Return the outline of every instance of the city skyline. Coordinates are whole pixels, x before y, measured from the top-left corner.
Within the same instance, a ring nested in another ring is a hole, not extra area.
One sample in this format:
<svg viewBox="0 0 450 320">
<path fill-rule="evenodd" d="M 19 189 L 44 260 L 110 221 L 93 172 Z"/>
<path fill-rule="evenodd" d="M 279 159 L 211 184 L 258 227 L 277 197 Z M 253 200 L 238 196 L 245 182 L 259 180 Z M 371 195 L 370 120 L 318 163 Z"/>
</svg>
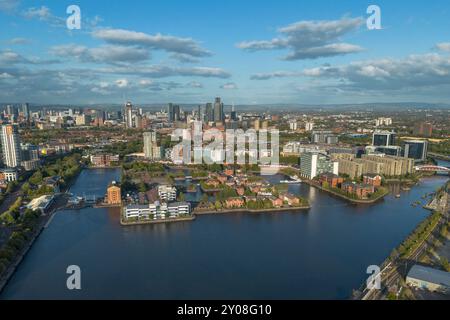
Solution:
<svg viewBox="0 0 450 320">
<path fill-rule="evenodd" d="M 271 1 L 260 7 L 255 1 L 210 3 L 200 0 L 196 6 L 180 1 L 141 3 L 135 5 L 116 3 L 107 7 L 101 3 L 78 1 L 82 16 L 81 30 L 67 30 L 66 25 L 68 1 L 37 3 L 32 1 L 2 0 L 0 4 L 1 27 L 8 31 L 0 36 L 0 102 L 26 102 L 45 104 L 78 104 L 121 103 L 130 100 L 137 104 L 168 103 L 203 103 L 218 95 L 229 104 L 333 104 L 413 101 L 445 104 L 450 96 L 450 39 L 446 33 L 449 27 L 448 10 L 444 1 L 422 4 L 403 4 L 380 1 L 376 3 L 381 9 L 382 30 L 368 30 L 366 24 L 368 3 L 354 1 L 338 4 L 324 1 L 314 4 L 289 0 L 280 4 Z"/>
</svg>

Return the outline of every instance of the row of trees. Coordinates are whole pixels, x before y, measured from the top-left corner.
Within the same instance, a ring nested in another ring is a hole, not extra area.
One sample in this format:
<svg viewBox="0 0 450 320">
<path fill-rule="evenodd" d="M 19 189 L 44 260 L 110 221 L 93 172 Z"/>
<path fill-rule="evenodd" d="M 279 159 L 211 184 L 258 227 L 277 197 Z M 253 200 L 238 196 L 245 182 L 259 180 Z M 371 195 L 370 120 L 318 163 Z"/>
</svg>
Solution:
<svg viewBox="0 0 450 320">
<path fill-rule="evenodd" d="M 6 243 L 2 247 L 0 250 L 0 275 L 5 271 L 15 258 L 17 255 L 24 247 L 28 243 L 36 229 L 37 225 L 39 222 L 40 213 L 35 211 L 30 210 L 26 210 L 23 215 L 18 217 L 14 230 Z"/>
</svg>

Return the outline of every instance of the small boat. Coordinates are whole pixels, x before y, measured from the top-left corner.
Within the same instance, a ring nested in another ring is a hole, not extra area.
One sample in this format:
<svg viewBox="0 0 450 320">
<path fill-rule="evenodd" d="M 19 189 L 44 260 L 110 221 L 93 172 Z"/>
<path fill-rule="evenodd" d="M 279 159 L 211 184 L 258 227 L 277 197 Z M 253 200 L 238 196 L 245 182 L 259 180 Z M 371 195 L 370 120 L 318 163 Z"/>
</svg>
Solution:
<svg viewBox="0 0 450 320">
<path fill-rule="evenodd" d="M 396 194 L 395 197 L 396 198 L 400 198 L 402 196 L 400 194 Z"/>
<path fill-rule="evenodd" d="M 285 184 L 298 184 L 302 182 L 299 180 L 298 181 L 292 180 L 281 180 L 280 183 Z"/>
</svg>

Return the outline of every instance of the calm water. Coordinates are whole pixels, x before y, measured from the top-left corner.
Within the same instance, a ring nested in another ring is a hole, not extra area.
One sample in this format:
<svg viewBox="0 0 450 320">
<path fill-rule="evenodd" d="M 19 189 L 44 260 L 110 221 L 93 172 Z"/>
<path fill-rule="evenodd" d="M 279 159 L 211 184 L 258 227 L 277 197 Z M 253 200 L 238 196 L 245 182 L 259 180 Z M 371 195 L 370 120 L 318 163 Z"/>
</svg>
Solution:
<svg viewBox="0 0 450 320">
<path fill-rule="evenodd" d="M 448 177 L 427 178 L 399 199 L 390 196 L 376 205 L 352 205 L 305 185 L 290 185 L 291 191 L 309 198 L 313 207 L 308 213 L 290 213 L 249 215 L 237 214 L 217 216 L 199 216 L 195 222 L 131 227 L 119 226 L 119 211 L 115 209 L 85 209 L 78 211 L 60 211 L 50 225 L 37 240 L 0 297 L 4 299 L 45 299 L 49 298 L 76 299 L 80 298 L 191 299 L 201 298 L 246 299 L 346 299 L 351 293 L 352 289 L 359 286 L 366 277 L 365 271 L 368 265 L 380 263 L 428 214 L 424 209 L 410 206 L 413 201 L 421 200 L 422 195 L 433 191 L 444 183 Z M 71 191 L 76 194 L 93 193 L 102 196 L 109 181 L 119 179 L 119 170 L 89 170 L 82 173 Z M 82 291 L 70 291 L 66 289 L 66 267 L 73 264 L 80 265 L 82 272 Z"/>
</svg>

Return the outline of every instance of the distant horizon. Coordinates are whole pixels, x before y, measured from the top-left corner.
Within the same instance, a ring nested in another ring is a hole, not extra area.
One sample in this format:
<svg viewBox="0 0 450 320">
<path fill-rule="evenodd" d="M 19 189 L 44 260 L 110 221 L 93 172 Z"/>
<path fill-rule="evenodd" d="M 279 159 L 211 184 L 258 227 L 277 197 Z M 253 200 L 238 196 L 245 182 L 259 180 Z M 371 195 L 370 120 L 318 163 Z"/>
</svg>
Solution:
<svg viewBox="0 0 450 320">
<path fill-rule="evenodd" d="M 278 103 L 256 104 L 231 104 L 224 102 L 224 107 L 263 108 L 269 108 L 279 106 L 289 108 L 301 108 L 318 107 L 330 109 L 336 109 L 348 107 L 363 107 L 384 108 L 394 106 L 417 109 L 424 108 L 428 108 L 432 107 L 432 109 L 446 108 L 450 108 L 450 103 L 438 102 L 434 103 L 426 102 L 417 102 L 413 101 L 407 102 L 378 102 L 356 103 L 326 104 L 311 104 L 289 103 Z M 0 102 L 0 105 L 4 107 L 7 105 L 18 105 L 26 103 L 31 107 L 37 108 L 44 107 L 68 108 L 81 107 L 91 108 L 100 107 L 121 107 L 127 102 L 121 103 L 106 103 L 84 104 L 49 103 L 17 102 Z M 171 101 L 167 102 L 153 103 L 141 103 L 128 100 L 133 106 L 141 108 L 151 108 L 166 107 L 170 103 L 189 108 L 195 108 L 198 106 L 203 106 L 209 102 L 195 103 L 180 103 Z"/>
</svg>

